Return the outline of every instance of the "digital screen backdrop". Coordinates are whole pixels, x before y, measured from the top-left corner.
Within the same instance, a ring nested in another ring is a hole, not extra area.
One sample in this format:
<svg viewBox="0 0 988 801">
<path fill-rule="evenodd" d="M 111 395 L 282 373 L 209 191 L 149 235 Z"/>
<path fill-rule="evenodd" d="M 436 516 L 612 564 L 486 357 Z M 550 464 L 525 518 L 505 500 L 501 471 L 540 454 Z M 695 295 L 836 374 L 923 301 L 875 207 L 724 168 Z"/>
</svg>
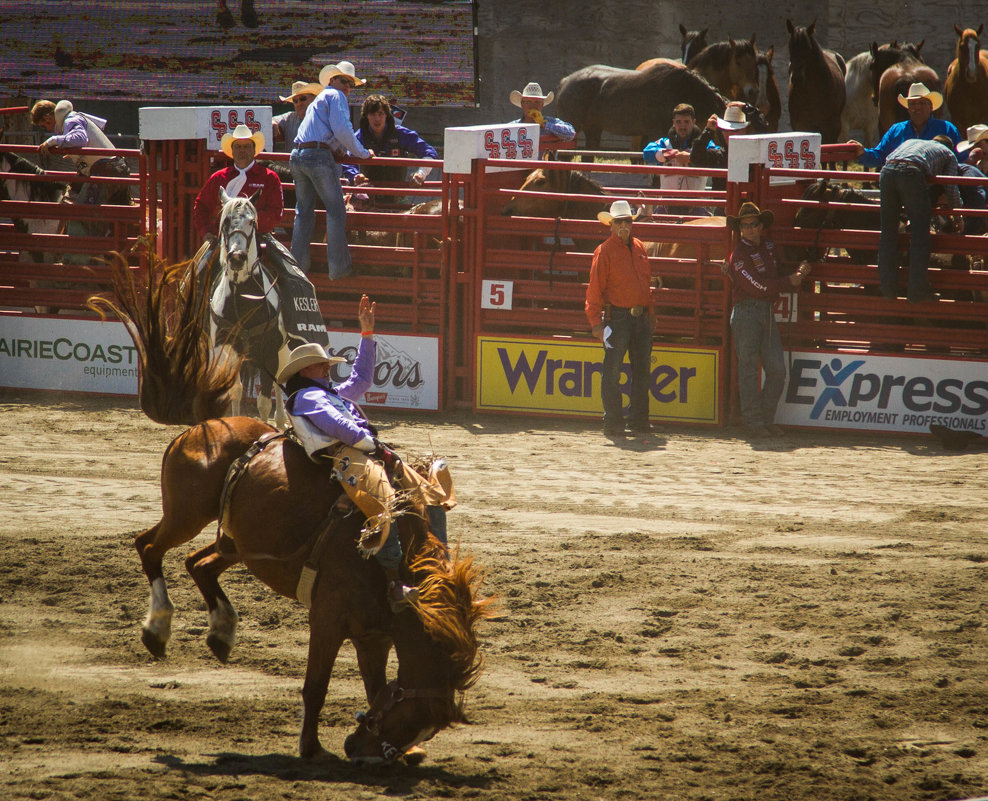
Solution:
<svg viewBox="0 0 988 801">
<path fill-rule="evenodd" d="M 289 92 L 293 80 L 316 81 L 321 67 L 345 59 L 354 63 L 357 76 L 368 81 L 351 95 L 351 103 L 368 93 L 381 93 L 407 106 L 473 105 L 476 98 L 473 2 L 466 0 L 328 2 L 324 0 L 132 0 L 0 0 L 0 90 L 7 96 L 79 100 L 122 100 L 146 103 L 275 103 Z"/>
</svg>

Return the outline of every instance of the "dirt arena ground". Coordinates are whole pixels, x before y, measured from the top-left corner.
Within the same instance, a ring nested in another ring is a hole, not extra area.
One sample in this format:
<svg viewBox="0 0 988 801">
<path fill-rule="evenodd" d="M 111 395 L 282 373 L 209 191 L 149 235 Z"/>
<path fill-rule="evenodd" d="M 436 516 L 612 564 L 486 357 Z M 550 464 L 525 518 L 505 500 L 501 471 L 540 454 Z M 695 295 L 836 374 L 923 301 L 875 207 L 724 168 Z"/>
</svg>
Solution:
<svg viewBox="0 0 988 801">
<path fill-rule="evenodd" d="M 158 519 L 160 453 L 178 431 L 147 422 L 133 401 L 5 392 L 0 395 L 0 798 L 5 799 L 562 799 L 954 799 L 988 795 L 988 653 L 985 576 L 988 565 L 988 473 L 985 453 L 947 454 L 932 440 L 796 433 L 778 444 L 753 446 L 731 432 L 676 428 L 616 447 L 588 424 L 496 417 L 378 414 L 385 437 L 407 454 L 439 452 L 450 457 L 461 503 L 450 519 L 451 531 L 488 570 L 487 589 L 500 597 L 501 617 L 484 628 L 485 673 L 467 701 L 472 724 L 441 732 L 430 744 L 423 766 L 361 769 L 341 761 L 315 766 L 296 758 L 307 631 L 300 605 L 275 596 L 238 567 L 226 574 L 224 583 L 243 620 L 229 665 L 217 664 L 204 645 L 205 607 L 181 566 L 184 549 L 165 564 L 177 616 L 168 658 L 155 662 L 138 640 L 149 592 L 132 546 L 133 534 Z M 364 703 L 352 648 L 347 644 L 338 660 L 321 723 L 322 742 L 337 755 Z"/>
</svg>

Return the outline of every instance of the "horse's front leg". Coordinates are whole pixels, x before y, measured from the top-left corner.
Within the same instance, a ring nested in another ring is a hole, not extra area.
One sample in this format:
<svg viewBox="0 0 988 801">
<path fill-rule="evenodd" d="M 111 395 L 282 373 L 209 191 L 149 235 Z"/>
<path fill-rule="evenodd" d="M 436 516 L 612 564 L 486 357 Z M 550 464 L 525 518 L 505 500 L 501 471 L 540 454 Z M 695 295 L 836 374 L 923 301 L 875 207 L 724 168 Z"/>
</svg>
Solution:
<svg viewBox="0 0 988 801">
<path fill-rule="evenodd" d="M 223 536 L 218 540 L 186 557 L 185 567 L 199 588 L 207 605 L 209 616 L 209 628 L 206 639 L 207 645 L 216 657 L 222 662 L 226 663 L 235 641 L 236 627 L 239 619 L 236 611 L 218 583 L 219 575 L 229 567 L 241 561 L 234 544 L 228 537 Z"/>
<path fill-rule="evenodd" d="M 330 678 L 336 657 L 344 639 L 343 621 L 330 609 L 325 593 L 321 597 L 317 590 L 315 602 L 309 617 L 310 636 L 306 674 L 302 691 L 304 711 L 299 743 L 299 755 L 306 759 L 319 760 L 329 758 L 329 754 L 321 745 L 318 734 L 319 715 L 324 704 Z"/>
</svg>

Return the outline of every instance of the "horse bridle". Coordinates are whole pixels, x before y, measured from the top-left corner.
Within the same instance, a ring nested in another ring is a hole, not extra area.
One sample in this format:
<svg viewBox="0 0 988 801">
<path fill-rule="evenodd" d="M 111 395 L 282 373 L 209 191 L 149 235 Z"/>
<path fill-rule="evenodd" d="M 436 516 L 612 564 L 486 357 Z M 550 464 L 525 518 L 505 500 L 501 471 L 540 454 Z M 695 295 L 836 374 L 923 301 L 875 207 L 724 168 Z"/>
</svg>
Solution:
<svg viewBox="0 0 988 801">
<path fill-rule="evenodd" d="M 388 762 L 395 762 L 404 752 L 381 737 L 380 726 L 384 716 L 402 701 L 413 699 L 437 699 L 451 701 L 452 691 L 433 689 L 406 689 L 401 687 L 395 679 L 378 692 L 367 712 L 359 712 L 355 715 L 358 723 L 364 724 L 368 732 L 377 739 L 383 758 Z"/>
<path fill-rule="evenodd" d="M 225 226 L 221 233 L 221 238 L 225 251 L 228 252 L 227 244 L 235 237 L 239 236 L 244 238 L 244 248 L 245 252 L 249 252 L 250 243 L 252 239 L 256 241 L 257 227 L 257 222 L 256 217 L 250 220 L 249 229 L 239 228 L 231 232 L 227 231 Z M 248 266 L 248 273 L 252 271 L 261 259 L 260 255 L 260 251 L 258 248 L 258 257 L 256 261 Z"/>
</svg>

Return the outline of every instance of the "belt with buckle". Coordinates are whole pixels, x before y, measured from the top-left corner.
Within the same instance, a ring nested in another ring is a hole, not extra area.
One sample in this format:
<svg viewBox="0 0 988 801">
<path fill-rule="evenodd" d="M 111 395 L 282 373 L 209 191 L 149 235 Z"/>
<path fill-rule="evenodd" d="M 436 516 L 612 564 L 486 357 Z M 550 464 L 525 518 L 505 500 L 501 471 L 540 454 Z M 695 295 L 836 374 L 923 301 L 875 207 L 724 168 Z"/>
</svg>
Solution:
<svg viewBox="0 0 988 801">
<path fill-rule="evenodd" d="M 320 141 L 313 141 L 311 142 L 305 142 L 294 146 L 298 149 L 318 148 L 332 151 L 332 147 L 328 144 Z"/>
<path fill-rule="evenodd" d="M 641 305 L 637 305 L 629 308 L 630 315 L 634 318 L 640 317 L 645 311 L 645 306 Z"/>
</svg>

